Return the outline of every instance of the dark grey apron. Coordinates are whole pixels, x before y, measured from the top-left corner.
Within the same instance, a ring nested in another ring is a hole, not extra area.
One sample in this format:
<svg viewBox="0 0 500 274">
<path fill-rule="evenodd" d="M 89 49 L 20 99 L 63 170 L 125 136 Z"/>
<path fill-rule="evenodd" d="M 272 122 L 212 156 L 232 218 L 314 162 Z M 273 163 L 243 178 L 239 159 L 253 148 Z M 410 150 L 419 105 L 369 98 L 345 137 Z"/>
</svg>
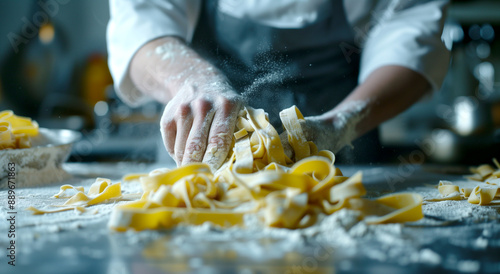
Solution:
<svg viewBox="0 0 500 274">
<path fill-rule="evenodd" d="M 345 14 L 342 0 L 327 1 L 320 7 L 322 16 L 302 28 L 286 29 L 264 25 L 247 18 L 236 18 L 218 10 L 218 0 L 205 0 L 203 5 L 199 21 L 191 44 L 197 51 L 223 71 L 237 91 L 245 95 L 249 100 L 249 106 L 266 109 L 272 124 L 279 127 L 279 111 L 296 104 L 305 116 L 319 115 L 333 108 L 356 87 L 359 67 L 359 54 L 351 54 L 347 60 L 342 51 L 341 43 L 354 44 L 354 36 Z M 356 150 L 363 150 L 364 145 L 356 146 Z"/>
</svg>

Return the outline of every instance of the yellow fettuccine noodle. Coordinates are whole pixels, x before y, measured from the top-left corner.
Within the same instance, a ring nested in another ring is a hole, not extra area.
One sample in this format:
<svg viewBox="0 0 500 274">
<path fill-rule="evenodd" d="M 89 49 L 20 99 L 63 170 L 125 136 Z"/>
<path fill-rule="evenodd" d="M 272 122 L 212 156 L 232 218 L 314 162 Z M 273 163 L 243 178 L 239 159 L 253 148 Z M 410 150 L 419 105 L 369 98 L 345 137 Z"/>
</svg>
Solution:
<svg viewBox="0 0 500 274">
<path fill-rule="evenodd" d="M 374 224 L 382 223 L 416 221 L 423 217 L 421 206 L 423 200 L 419 195 L 410 193 L 395 194 L 372 200 L 360 198 L 367 193 L 362 183 L 362 174 L 359 172 L 349 178 L 334 166 L 335 156 L 331 151 L 318 151 L 313 143 L 305 139 L 300 123 L 305 118 L 295 106 L 283 111 L 280 115 L 293 150 L 292 160 L 286 156 L 278 134 L 269 122 L 267 115 L 263 110 L 248 107 L 241 111 L 237 122 L 231 154 L 219 170 L 212 172 L 208 165 L 201 163 L 192 163 L 172 170 L 164 168 L 154 170 L 147 174 L 131 174 L 124 177 L 124 181 L 140 180 L 143 191 L 141 199 L 114 207 L 109 223 L 110 228 L 118 231 L 168 228 L 180 224 L 198 225 L 207 221 L 223 227 L 244 226 L 244 215 L 249 214 L 257 214 L 264 225 L 291 229 L 307 227 L 314 224 L 320 214 L 331 214 L 343 208 L 358 210 Z M 65 185 L 55 197 L 69 198 L 61 210 L 77 209 L 111 199 L 120 200 L 120 184 L 111 184 L 110 180 L 98 178 L 85 195 L 82 188 Z M 31 208 L 35 214 L 51 213 L 56 211 L 43 211 Z M 69 190 L 77 191 L 73 196 L 62 196 Z"/>
<path fill-rule="evenodd" d="M 31 145 L 30 136 L 36 136 L 38 133 L 38 129 L 39 127 L 37 122 L 33 121 L 29 118 L 15 115 L 11 110 L 0 111 L 0 150 L 9 149 L 29 148 Z"/>
<path fill-rule="evenodd" d="M 86 212 L 85 207 L 101 203 L 113 199 L 118 199 L 122 197 L 121 190 L 121 184 L 119 183 L 112 184 L 109 179 L 101 178 L 97 178 L 95 182 L 91 186 L 86 195 L 83 187 L 76 187 L 69 185 L 64 185 L 60 187 L 60 192 L 52 196 L 55 198 L 69 198 L 63 205 L 56 205 L 61 208 L 53 210 L 42 210 L 32 207 L 26 209 L 32 211 L 34 215 L 59 212 L 70 210 L 77 210 L 81 212 Z M 70 195 L 65 195 L 68 190 L 72 190 L 77 193 Z"/>
<path fill-rule="evenodd" d="M 496 194 L 498 190 L 498 187 L 486 187 L 476 186 L 471 193 L 468 199 L 469 204 L 470 203 L 482 205 L 486 205 L 490 203 L 494 199 Z"/>
<path fill-rule="evenodd" d="M 473 188 L 467 187 L 461 188 L 448 181 L 440 181 L 438 188 L 439 193 L 442 195 L 442 198 L 428 199 L 426 201 L 460 200 L 466 199 L 469 203 L 481 205 L 489 205 L 495 198 L 500 197 L 500 164 L 494 157 L 493 162 L 496 168 L 488 164 L 484 164 L 477 167 L 471 167 L 470 169 L 473 174 L 464 177 L 470 180 L 481 182 L 482 183 Z"/>
</svg>

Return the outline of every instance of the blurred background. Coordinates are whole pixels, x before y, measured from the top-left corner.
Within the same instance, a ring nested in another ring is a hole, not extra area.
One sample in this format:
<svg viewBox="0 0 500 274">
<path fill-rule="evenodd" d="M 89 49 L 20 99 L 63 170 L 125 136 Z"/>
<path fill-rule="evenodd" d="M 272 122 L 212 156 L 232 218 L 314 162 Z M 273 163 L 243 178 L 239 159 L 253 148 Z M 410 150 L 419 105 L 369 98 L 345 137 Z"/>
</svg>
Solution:
<svg viewBox="0 0 500 274">
<path fill-rule="evenodd" d="M 158 158 L 159 137 L 158 122 L 163 108 L 154 102 L 138 108 L 130 108 L 121 102 L 115 95 L 106 61 L 107 57 L 105 36 L 109 12 L 108 2 L 103 0 L 72 1 L 68 0 L 42 0 L 38 1 L 1 1 L 0 6 L 0 85 L 0 109 L 12 109 L 16 114 L 33 117 L 42 127 L 71 129 L 83 132 L 84 138 L 75 145 L 71 160 L 76 161 L 116 160 L 153 161 Z M 490 161 L 493 156 L 500 157 L 500 1 L 452 1 L 443 35 L 446 46 L 453 52 L 449 72 L 441 91 L 429 96 L 403 114 L 381 126 L 381 138 L 386 154 L 383 160 L 396 163 L 404 161 L 453 164 L 476 164 Z"/>
</svg>

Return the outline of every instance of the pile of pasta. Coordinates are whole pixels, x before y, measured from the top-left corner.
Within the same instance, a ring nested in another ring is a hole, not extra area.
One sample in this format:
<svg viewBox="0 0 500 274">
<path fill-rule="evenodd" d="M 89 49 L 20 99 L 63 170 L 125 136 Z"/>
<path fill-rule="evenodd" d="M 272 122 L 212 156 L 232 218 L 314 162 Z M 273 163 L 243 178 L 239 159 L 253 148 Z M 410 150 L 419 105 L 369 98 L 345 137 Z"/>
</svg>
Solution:
<svg viewBox="0 0 500 274">
<path fill-rule="evenodd" d="M 439 182 L 438 189 L 439 192 L 443 198 L 433 200 L 460 200 L 467 199 L 468 202 L 473 204 L 486 205 L 490 204 L 495 199 L 500 197 L 500 163 L 494 158 L 493 162 L 496 167 L 496 169 L 492 166 L 488 164 L 481 165 L 477 167 L 473 167 L 470 169 L 473 174 L 469 176 L 466 176 L 467 179 L 480 182 L 478 185 L 473 188 L 467 187 L 460 188 L 458 185 L 454 185 L 452 182 L 443 180 Z"/>
<path fill-rule="evenodd" d="M 221 168 L 214 172 L 205 163 L 193 163 L 174 169 L 163 168 L 154 170 L 147 174 L 133 174 L 123 177 L 125 181 L 133 182 L 139 180 L 142 186 L 143 193 L 140 199 L 114 207 L 109 222 L 109 228 L 118 231 L 168 228 L 181 224 L 197 225 L 208 222 L 224 227 L 245 225 L 244 215 L 255 213 L 265 226 L 295 229 L 314 225 L 320 216 L 328 215 L 344 208 L 360 211 L 366 222 L 373 224 L 416 221 L 422 218 L 422 196 L 411 193 L 398 193 L 374 199 L 361 198 L 366 194 L 360 171 L 350 177 L 344 176 L 339 168 L 335 167 L 335 156 L 330 150 L 319 151 L 313 142 L 306 140 L 300 122 L 305 118 L 295 106 L 281 112 L 280 117 L 288 136 L 288 141 L 293 151 L 291 157 L 287 156 L 276 130 L 269 122 L 268 116 L 263 110 L 247 107 L 242 110 L 237 121 L 233 144 L 228 158 Z M 120 198 L 120 183 L 112 184 L 104 179 L 99 178 L 85 195 L 83 188 L 76 188 L 68 185 L 61 187 L 60 197 L 68 190 L 76 191 L 61 208 L 53 212 L 71 209 L 78 206 L 81 212 L 86 206 L 110 199 L 114 201 Z M 31 208 L 37 215 L 50 212 Z"/>
<path fill-rule="evenodd" d="M 15 115 L 11 110 L 0 111 L 0 150 L 8 149 L 31 148 L 31 142 L 30 137 L 38 135 L 38 129 L 39 127 L 37 122 L 33 121 L 29 118 Z"/>
</svg>

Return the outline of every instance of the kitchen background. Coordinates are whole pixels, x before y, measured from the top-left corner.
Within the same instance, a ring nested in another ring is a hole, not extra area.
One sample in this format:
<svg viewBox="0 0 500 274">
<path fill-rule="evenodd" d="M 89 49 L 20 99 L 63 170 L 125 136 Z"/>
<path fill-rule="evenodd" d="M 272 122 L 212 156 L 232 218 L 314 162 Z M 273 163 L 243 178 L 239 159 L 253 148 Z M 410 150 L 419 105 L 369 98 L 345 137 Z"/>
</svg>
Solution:
<svg viewBox="0 0 500 274">
<path fill-rule="evenodd" d="M 109 3 L 104 0 L 43 0 L 39 1 L 1 1 L 0 6 L 0 109 L 13 109 L 17 114 L 33 117 L 42 127 L 74 129 L 83 133 L 84 138 L 74 146 L 71 161 L 118 160 L 153 161 L 159 158 L 156 152 L 162 145 L 159 137 L 158 122 L 163 108 L 154 102 L 133 110 L 118 100 L 112 88 L 112 80 L 106 64 L 106 25 L 109 18 Z M 490 161 L 493 156 L 500 157 L 500 1 L 453 1 L 442 38 L 452 52 L 452 60 L 449 72 L 441 91 L 429 96 L 400 116 L 382 125 L 381 138 L 386 154 L 383 160 L 390 162 L 465 164 L 476 164 Z"/>
</svg>

